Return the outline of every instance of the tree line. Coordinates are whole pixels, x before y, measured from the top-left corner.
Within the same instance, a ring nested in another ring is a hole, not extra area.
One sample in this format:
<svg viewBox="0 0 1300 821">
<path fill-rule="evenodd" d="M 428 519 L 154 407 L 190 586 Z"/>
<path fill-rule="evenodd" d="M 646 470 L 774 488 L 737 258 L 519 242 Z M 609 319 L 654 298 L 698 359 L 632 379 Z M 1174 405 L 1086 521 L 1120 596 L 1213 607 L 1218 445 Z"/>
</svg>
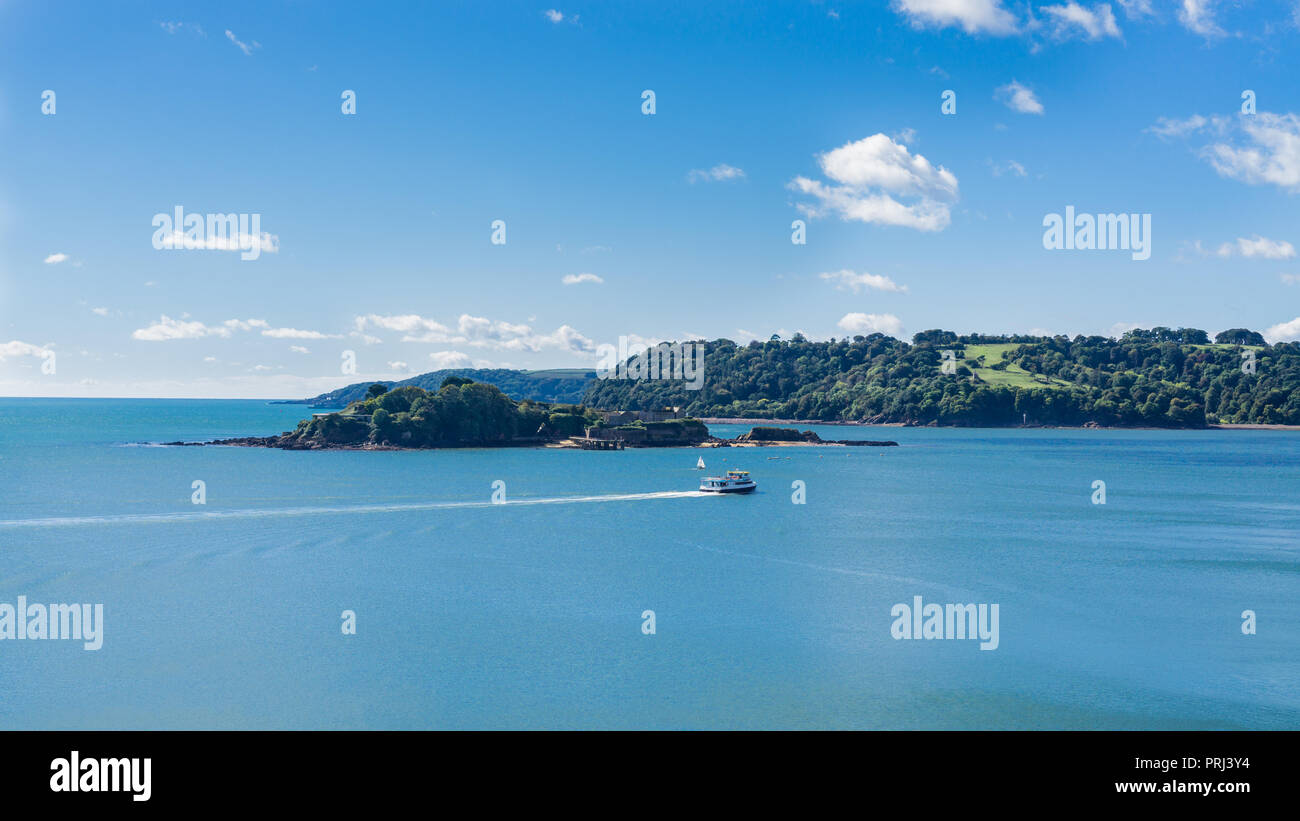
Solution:
<svg viewBox="0 0 1300 821">
<path fill-rule="evenodd" d="M 1020 425 L 1201 427 L 1216 423 L 1300 424 L 1300 345 L 1293 343 L 1266 344 L 1260 333 L 1234 328 L 1211 337 L 1200 329 L 1161 327 L 1128 331 L 1119 339 L 1097 336 L 960 335 L 950 331 L 930 330 L 915 334 L 911 343 L 880 334 L 815 342 L 798 335 L 739 345 L 725 338 L 706 343 L 703 388 L 689 391 L 682 380 L 592 380 L 582 402 L 589 407 L 647 410 L 680 406 L 688 416 L 770 418 L 978 426 Z M 1016 343 L 1002 362 L 959 361 L 954 373 L 945 373 L 943 352 L 951 349 L 960 361 L 969 345 Z M 1006 370 L 1013 364 L 1043 383 L 1024 385 L 995 384 L 979 375 L 986 368 Z"/>
</svg>

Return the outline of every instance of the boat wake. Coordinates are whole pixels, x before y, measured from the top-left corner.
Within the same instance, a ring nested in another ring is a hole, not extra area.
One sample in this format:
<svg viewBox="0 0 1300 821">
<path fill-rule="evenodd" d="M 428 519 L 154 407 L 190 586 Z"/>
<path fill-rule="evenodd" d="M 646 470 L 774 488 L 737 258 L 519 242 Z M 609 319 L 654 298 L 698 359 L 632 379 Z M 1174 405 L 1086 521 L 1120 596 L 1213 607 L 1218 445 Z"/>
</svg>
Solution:
<svg viewBox="0 0 1300 821">
<path fill-rule="evenodd" d="M 538 498 L 516 498 L 500 502 L 474 501 L 338 506 L 309 506 L 285 508 L 214 510 L 143 514 L 115 514 L 88 516 L 0 520 L 0 529 L 68 527 L 123 524 L 180 522 L 234 519 L 271 518 L 339 514 L 361 514 L 415 511 L 567 504 L 646 501 L 688 498 L 707 498 L 710 494 L 695 491 L 663 491 L 640 493 Z"/>
</svg>

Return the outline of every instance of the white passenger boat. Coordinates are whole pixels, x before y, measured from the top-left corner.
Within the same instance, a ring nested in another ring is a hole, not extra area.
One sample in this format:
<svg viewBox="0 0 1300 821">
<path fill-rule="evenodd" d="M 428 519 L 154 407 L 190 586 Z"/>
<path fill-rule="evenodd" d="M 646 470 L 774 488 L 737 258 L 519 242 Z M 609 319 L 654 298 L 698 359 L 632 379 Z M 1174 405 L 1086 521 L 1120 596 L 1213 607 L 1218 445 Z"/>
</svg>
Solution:
<svg viewBox="0 0 1300 821">
<path fill-rule="evenodd" d="M 728 470 L 725 477 L 706 477 L 701 482 L 700 491 L 714 493 L 748 493 L 756 490 L 756 483 L 751 479 L 748 471 L 738 470 Z"/>
</svg>

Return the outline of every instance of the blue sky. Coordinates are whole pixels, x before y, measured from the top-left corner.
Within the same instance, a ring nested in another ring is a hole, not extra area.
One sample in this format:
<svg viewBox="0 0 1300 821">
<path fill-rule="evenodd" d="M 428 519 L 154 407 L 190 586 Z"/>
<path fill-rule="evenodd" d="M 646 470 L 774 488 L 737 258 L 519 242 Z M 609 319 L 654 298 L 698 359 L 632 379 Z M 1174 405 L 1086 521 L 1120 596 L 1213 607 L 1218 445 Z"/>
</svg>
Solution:
<svg viewBox="0 0 1300 821">
<path fill-rule="evenodd" d="M 595 365 L 598 346 L 629 339 L 832 337 L 882 330 L 905 338 L 920 330 L 1117 334 L 1132 326 L 1252 327 L 1278 339 L 1300 339 L 1300 261 L 1295 250 L 1300 183 L 1300 13 L 1293 2 L 911 0 L 865 3 L 248 3 L 0 3 L 0 395 L 298 397 L 368 378 L 400 378 L 443 366 L 574 367 Z M 1151 258 L 1137 261 L 1125 250 L 1045 250 L 1043 219 L 1070 206 L 1082 213 L 1150 214 Z M 155 249 L 153 217 L 183 212 L 259 215 L 263 253 L 245 261 L 237 249 Z M 792 221 L 805 221 L 807 244 L 791 243 Z M 356 92 L 356 114 L 341 112 L 343 91 Z M 493 220 L 506 222 L 505 244 L 492 244 Z M 941 113 L 944 91 L 956 92 L 956 114 Z M 1242 91 L 1254 91 L 1256 113 L 1242 114 Z M 655 92 L 655 114 L 642 113 L 645 89 Z M 355 354 L 356 373 L 340 372 L 345 351 Z M 43 91 L 55 91 L 53 114 L 42 113 Z"/>
</svg>

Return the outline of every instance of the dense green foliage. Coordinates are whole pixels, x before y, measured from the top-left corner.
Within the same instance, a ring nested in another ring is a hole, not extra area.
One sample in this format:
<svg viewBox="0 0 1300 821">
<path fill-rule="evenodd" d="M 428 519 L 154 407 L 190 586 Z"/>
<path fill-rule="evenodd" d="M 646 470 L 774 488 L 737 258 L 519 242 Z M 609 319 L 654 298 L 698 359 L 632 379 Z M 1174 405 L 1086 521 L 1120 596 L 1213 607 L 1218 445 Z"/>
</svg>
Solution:
<svg viewBox="0 0 1300 821">
<path fill-rule="evenodd" d="M 596 379 L 589 387 L 584 402 L 591 407 L 645 410 L 676 406 L 692 416 L 861 421 L 1001 427 L 1018 424 L 1192 427 L 1218 422 L 1300 424 L 1300 343 L 1247 348 L 1233 344 L 1210 345 L 1208 334 L 1195 328 L 1133 330 L 1118 340 L 1102 337 L 961 336 L 940 330 L 919 333 L 911 344 L 879 334 L 816 343 L 804 339 L 756 341 L 742 347 L 725 338 L 707 343 L 703 389 L 691 392 L 684 381 Z M 967 346 L 1000 346 L 998 362 L 966 358 Z M 943 350 L 954 350 L 959 364 L 950 375 L 940 370 Z M 1243 372 L 1243 354 L 1255 357 L 1254 373 Z M 1243 338 L 1254 332 L 1237 329 L 1228 334 Z M 994 385 L 1002 372 L 1011 375 Z"/>
<path fill-rule="evenodd" d="M 496 387 L 459 378 L 447 378 L 440 389 L 432 393 L 418 386 L 402 386 L 352 403 L 342 412 L 305 420 L 284 437 L 284 447 L 375 444 L 405 447 L 435 447 L 500 444 L 583 434 L 584 426 L 594 424 L 598 417 L 582 407 L 512 400 Z"/>
<path fill-rule="evenodd" d="M 430 372 L 397 382 L 357 383 L 302 401 L 303 404 L 319 408 L 342 408 L 367 397 L 370 389 L 376 384 L 388 389 L 413 386 L 433 392 L 438 391 L 447 378 L 459 377 L 496 386 L 512 399 L 545 402 L 581 403 L 587 383 L 596 375 L 594 371 L 565 369 L 534 371 L 502 369 L 450 369 Z"/>
</svg>

